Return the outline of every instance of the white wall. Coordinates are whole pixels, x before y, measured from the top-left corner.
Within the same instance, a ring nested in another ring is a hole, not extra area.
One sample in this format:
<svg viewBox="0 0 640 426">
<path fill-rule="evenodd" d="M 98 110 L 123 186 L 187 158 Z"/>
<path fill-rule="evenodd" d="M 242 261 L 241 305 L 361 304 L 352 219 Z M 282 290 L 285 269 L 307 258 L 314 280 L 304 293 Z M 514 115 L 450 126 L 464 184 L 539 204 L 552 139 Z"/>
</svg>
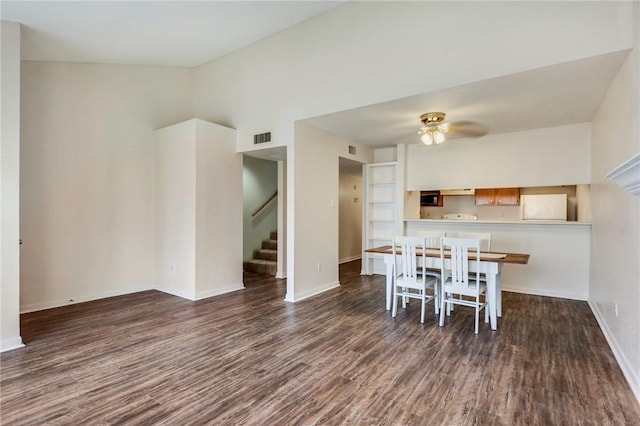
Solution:
<svg viewBox="0 0 640 426">
<path fill-rule="evenodd" d="M 292 163 L 298 165 L 295 170 L 295 183 L 293 193 L 295 210 L 293 214 L 288 214 L 288 253 L 287 292 L 286 301 L 297 301 L 334 287 L 338 285 L 338 246 L 339 222 L 338 213 L 339 191 L 339 156 L 362 162 L 370 162 L 372 157 L 371 151 L 344 138 L 336 136 L 312 127 L 296 123 L 296 137 Z M 348 145 L 356 145 L 357 155 L 348 154 Z M 292 193 L 290 185 L 288 195 L 291 200 Z M 290 247 L 295 247 L 295 257 Z M 289 173 L 288 182 L 293 181 Z M 291 155 L 288 162 L 291 163 Z"/>
<path fill-rule="evenodd" d="M 592 230 L 591 277 L 589 302 L 636 396 L 640 401 L 640 299 L 640 197 L 631 195 L 612 182 L 605 178 L 606 174 L 623 162 L 640 151 L 640 47 L 636 46 L 612 83 L 597 113 L 593 125 L 591 174 Z M 614 313 L 616 303 L 618 314 Z M 636 8 L 636 20 L 639 12 Z"/>
<path fill-rule="evenodd" d="M 465 139 L 455 140 L 438 145 L 428 146 L 421 144 L 408 145 L 406 163 L 407 190 L 514 187 L 568 185 L 590 183 L 590 153 L 591 123 L 572 125 L 538 129 L 520 132 L 490 135 L 477 139 Z"/>
<path fill-rule="evenodd" d="M 374 154 L 373 162 L 376 163 L 389 162 L 393 162 L 398 160 L 398 151 L 397 147 L 388 147 L 386 148 L 379 148 L 374 150 Z"/>
<path fill-rule="evenodd" d="M 162 291 L 192 300 L 196 299 L 196 260 L 195 256 L 196 248 L 196 120 L 191 120 L 155 131 L 155 272 L 156 288 Z"/>
<path fill-rule="evenodd" d="M 293 137 L 293 121 L 408 96 L 624 49 L 633 46 L 632 34 L 627 17 L 631 5 L 607 2 L 347 2 L 329 12 L 195 69 L 197 117 L 237 128 L 240 150 L 252 149 L 252 134 L 271 130 L 275 145 L 290 145 Z M 433 67 L 433 56 L 425 53 L 425 40 L 433 41 L 439 65 Z"/>
<path fill-rule="evenodd" d="M 193 116 L 192 70 L 179 68 L 22 61 L 21 120 L 21 236 L 24 241 L 21 253 L 21 310 L 28 311 L 135 291 L 153 287 L 155 280 L 154 262 L 155 228 L 153 130 Z"/>
<path fill-rule="evenodd" d="M 359 167 L 357 171 L 351 170 L 347 172 L 341 172 L 339 175 L 339 261 L 341 263 L 361 258 L 362 252 L 362 231 L 363 197 L 362 184 L 363 180 L 362 173 L 362 167 Z"/>
<path fill-rule="evenodd" d="M 204 298 L 243 288 L 242 275 L 242 218 L 239 214 L 242 208 L 242 156 L 235 152 L 235 130 L 196 119 L 174 125 L 155 131 L 156 201 L 156 265 L 157 289 L 192 300 Z"/>
<path fill-rule="evenodd" d="M 197 124 L 196 162 L 196 300 L 244 288 L 242 280 L 242 218 L 242 155 L 236 152 L 236 130 L 199 120 L 195 120 Z"/>
<path fill-rule="evenodd" d="M 269 238 L 270 232 L 278 229 L 277 223 L 278 217 L 278 202 L 276 198 L 266 206 L 264 210 L 253 218 L 252 213 L 265 202 L 278 188 L 278 162 L 252 157 L 245 155 L 243 161 L 243 261 L 252 259 L 254 250 L 260 248 L 262 240 Z"/>
<path fill-rule="evenodd" d="M 0 210 L 0 302 L 1 306 L 0 329 L 0 351 L 10 350 L 23 346 L 20 334 L 19 308 L 20 302 L 20 279 L 19 275 L 20 253 L 18 242 L 20 237 L 19 233 L 20 143 L 20 43 L 21 28 L 18 23 L 2 21 L 0 25 L 1 29 L 1 117 L 0 121 L 1 131 L 1 146 L 0 165 L 1 187 Z"/>
</svg>

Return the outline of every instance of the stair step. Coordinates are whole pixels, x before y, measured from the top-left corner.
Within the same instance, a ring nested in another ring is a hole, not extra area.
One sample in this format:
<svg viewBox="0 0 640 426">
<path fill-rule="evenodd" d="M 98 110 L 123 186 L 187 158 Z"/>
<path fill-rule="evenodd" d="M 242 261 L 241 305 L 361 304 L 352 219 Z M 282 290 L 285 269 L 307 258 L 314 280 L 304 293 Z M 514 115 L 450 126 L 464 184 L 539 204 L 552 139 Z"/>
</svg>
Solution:
<svg viewBox="0 0 640 426">
<path fill-rule="evenodd" d="M 260 259 L 264 260 L 277 261 L 277 250 L 265 249 L 256 249 L 254 252 L 254 259 Z"/>
<path fill-rule="evenodd" d="M 263 240 L 262 245 L 262 249 L 278 250 L 277 249 L 277 240 Z"/>
<path fill-rule="evenodd" d="M 243 262 L 243 270 L 246 272 L 252 272 L 271 275 L 275 276 L 277 269 L 277 262 L 267 260 L 259 259 L 254 259 L 249 261 Z"/>
<path fill-rule="evenodd" d="M 273 240 L 277 240 L 277 231 L 271 231 L 270 235 L 270 239 Z"/>
</svg>

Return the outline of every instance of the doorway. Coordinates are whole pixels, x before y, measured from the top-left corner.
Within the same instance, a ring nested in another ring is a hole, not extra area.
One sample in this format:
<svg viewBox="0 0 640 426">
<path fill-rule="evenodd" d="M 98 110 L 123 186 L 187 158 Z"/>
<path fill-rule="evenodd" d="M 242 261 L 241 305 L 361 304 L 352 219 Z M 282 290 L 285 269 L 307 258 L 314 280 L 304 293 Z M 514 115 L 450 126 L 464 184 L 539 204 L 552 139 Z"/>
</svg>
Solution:
<svg viewBox="0 0 640 426">
<path fill-rule="evenodd" d="M 279 147 L 245 153 L 243 157 L 243 271 L 248 272 L 254 272 L 274 276 L 278 278 L 285 278 L 286 264 L 285 260 L 286 248 L 286 217 L 285 213 L 286 193 L 286 147 Z"/>
<path fill-rule="evenodd" d="M 344 264 L 350 262 L 357 262 L 361 261 L 362 255 L 362 222 L 363 210 L 362 205 L 363 195 L 362 191 L 363 185 L 363 164 L 359 162 L 345 158 L 339 157 L 339 219 L 338 252 L 339 264 Z"/>
</svg>

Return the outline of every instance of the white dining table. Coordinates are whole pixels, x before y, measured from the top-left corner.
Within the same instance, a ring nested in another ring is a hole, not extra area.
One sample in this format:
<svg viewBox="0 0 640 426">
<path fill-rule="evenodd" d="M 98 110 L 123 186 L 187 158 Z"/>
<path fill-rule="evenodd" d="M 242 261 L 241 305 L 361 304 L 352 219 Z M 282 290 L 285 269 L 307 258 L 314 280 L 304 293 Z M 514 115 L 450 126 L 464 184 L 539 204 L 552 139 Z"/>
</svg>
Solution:
<svg viewBox="0 0 640 426">
<path fill-rule="evenodd" d="M 478 265 L 479 271 L 477 271 L 486 275 L 487 285 L 487 293 L 490 323 L 493 330 L 497 330 L 497 318 L 502 316 L 501 277 L 501 272 L 503 264 L 528 264 L 529 254 L 510 253 L 480 252 L 480 262 L 469 261 L 469 272 L 476 272 L 476 265 Z M 386 284 L 386 311 L 391 309 L 393 279 L 393 273 L 395 262 L 391 246 L 383 246 L 365 250 L 365 252 L 383 254 L 385 266 Z M 425 260 L 425 267 L 440 270 L 442 266 L 439 249 L 427 249 Z M 445 269 L 450 268 L 450 259 L 445 258 Z"/>
</svg>

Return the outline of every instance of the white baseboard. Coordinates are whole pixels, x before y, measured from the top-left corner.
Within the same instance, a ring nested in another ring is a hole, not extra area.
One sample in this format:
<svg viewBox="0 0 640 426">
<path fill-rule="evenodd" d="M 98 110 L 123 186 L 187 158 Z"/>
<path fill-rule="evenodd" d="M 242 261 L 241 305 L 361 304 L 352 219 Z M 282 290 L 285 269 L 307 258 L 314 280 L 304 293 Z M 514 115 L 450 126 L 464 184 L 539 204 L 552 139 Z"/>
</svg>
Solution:
<svg viewBox="0 0 640 426">
<path fill-rule="evenodd" d="M 243 282 L 238 284 L 234 284 L 220 288 L 217 288 L 199 292 L 194 295 L 193 293 L 180 291 L 176 291 L 173 289 L 168 288 L 156 287 L 157 290 L 168 294 L 182 298 L 188 300 L 194 301 L 203 299 L 235 291 L 245 289 Z"/>
<path fill-rule="evenodd" d="M 347 263 L 352 261 L 359 260 L 363 257 L 360 255 L 354 255 L 356 256 L 352 256 L 341 259 L 339 259 L 339 264 Z"/>
<path fill-rule="evenodd" d="M 174 296 L 179 297 L 183 299 L 194 301 L 196 300 L 194 294 L 190 292 L 181 291 L 177 291 L 174 289 L 157 286 L 156 285 L 155 290 Z"/>
<path fill-rule="evenodd" d="M 25 347 L 25 346 L 20 336 L 0 341 L 0 352 L 4 352 Z"/>
<path fill-rule="evenodd" d="M 587 295 L 564 292 L 560 292 L 552 290 L 542 289 L 520 288 L 516 286 L 505 286 L 503 285 L 501 290 L 517 293 L 527 294 L 541 296 L 560 298 L 583 301 L 587 301 Z"/>
<path fill-rule="evenodd" d="M 113 291 L 69 297 L 69 299 L 51 301 L 25 305 L 20 307 L 20 312 L 21 314 L 59 307 L 106 298 L 118 296 L 145 291 L 156 289 L 152 283 Z"/>
<path fill-rule="evenodd" d="M 65 300 L 59 300 L 39 303 L 22 306 L 20 312 L 22 314 L 65 306 L 95 300 L 152 290 L 156 290 L 185 299 L 194 301 L 234 291 L 240 290 L 245 288 L 243 283 L 239 283 L 224 287 L 201 292 L 195 295 L 191 293 L 187 292 L 176 291 L 172 289 L 160 287 L 156 285 L 151 284 L 128 288 L 121 290 L 96 294 L 91 294 L 73 298 L 73 301 Z"/>
<path fill-rule="evenodd" d="M 328 283 L 318 287 L 294 295 L 290 298 L 288 292 L 285 301 L 290 302 L 297 302 L 319 294 L 332 289 L 339 287 L 340 283 L 337 281 L 333 281 L 335 282 Z"/>
<path fill-rule="evenodd" d="M 599 310 L 596 305 L 589 301 L 588 303 L 606 339 L 619 365 L 637 400 L 640 404 L 640 377 L 626 357 L 624 353 L 620 348 L 613 334 L 609 328 L 602 314 Z"/>
<path fill-rule="evenodd" d="M 197 293 L 195 300 L 199 300 L 219 295 L 227 293 L 244 289 L 245 287 L 243 283 L 237 283 L 239 284 L 234 284 L 220 288 L 217 288 Z"/>
</svg>

